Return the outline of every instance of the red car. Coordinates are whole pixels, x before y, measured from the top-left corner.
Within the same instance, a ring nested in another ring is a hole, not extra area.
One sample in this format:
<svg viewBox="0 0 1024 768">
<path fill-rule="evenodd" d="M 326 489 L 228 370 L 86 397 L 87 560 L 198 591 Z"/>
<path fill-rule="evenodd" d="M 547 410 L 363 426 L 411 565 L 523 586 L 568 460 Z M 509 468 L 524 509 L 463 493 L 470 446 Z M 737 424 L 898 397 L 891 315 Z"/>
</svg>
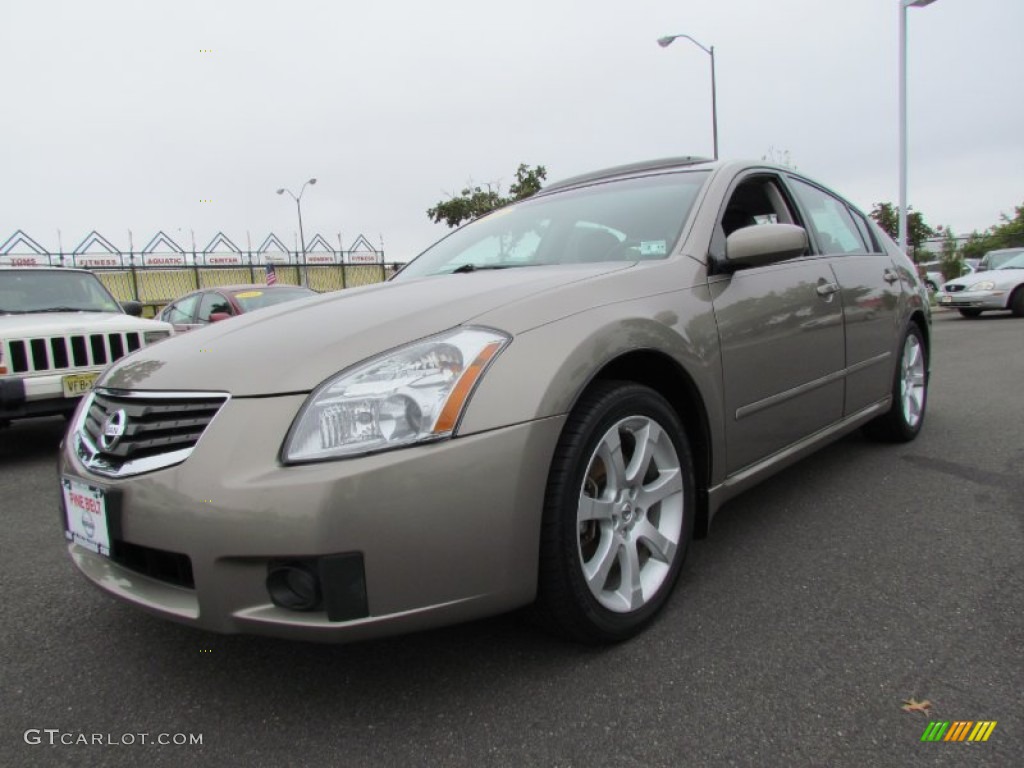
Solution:
<svg viewBox="0 0 1024 768">
<path fill-rule="evenodd" d="M 188 294 L 166 306 L 156 317 L 161 320 L 173 324 L 176 332 L 186 331 L 248 312 L 286 302 L 318 295 L 315 291 L 304 287 L 285 285 L 242 284 L 207 288 Z"/>
</svg>

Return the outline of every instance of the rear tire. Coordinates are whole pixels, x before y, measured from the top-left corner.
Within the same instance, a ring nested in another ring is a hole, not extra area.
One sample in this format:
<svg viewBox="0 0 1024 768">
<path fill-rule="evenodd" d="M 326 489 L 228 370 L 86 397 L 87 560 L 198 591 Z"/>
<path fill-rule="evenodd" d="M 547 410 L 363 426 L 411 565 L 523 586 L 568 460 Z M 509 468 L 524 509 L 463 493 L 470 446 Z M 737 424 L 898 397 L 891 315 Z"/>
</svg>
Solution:
<svg viewBox="0 0 1024 768">
<path fill-rule="evenodd" d="M 904 337 L 894 375 L 891 408 L 886 414 L 868 423 L 863 430 L 871 439 L 887 442 L 909 442 L 916 438 L 923 425 L 927 402 L 928 374 L 928 360 L 922 331 L 917 324 L 911 323 Z"/>
<path fill-rule="evenodd" d="M 973 319 L 978 317 L 982 314 L 982 310 L 976 309 L 958 309 L 959 313 L 965 318 Z"/>
<path fill-rule="evenodd" d="M 598 382 L 582 398 L 569 417 L 557 446 L 548 479 L 542 528 L 536 616 L 553 632 L 589 644 L 615 643 L 635 635 L 653 619 L 673 591 L 693 532 L 695 511 L 694 472 L 688 441 L 680 420 L 666 400 L 649 387 L 623 382 Z"/>
</svg>

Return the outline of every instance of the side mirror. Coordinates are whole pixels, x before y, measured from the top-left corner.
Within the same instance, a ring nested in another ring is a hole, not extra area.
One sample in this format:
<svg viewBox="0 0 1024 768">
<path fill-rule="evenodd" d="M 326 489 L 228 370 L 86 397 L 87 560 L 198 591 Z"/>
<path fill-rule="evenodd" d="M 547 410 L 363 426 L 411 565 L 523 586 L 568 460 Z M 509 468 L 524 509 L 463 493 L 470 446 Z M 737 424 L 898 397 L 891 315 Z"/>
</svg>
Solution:
<svg viewBox="0 0 1024 768">
<path fill-rule="evenodd" d="M 763 224 L 749 226 L 735 231 L 726 238 L 726 258 L 724 267 L 729 271 L 766 265 L 797 257 L 804 254 L 808 246 L 807 232 L 801 227 L 788 224 Z"/>
<path fill-rule="evenodd" d="M 121 302 L 121 306 L 125 313 L 134 317 L 141 317 L 143 308 L 141 303 L 130 299 L 129 301 Z"/>
<path fill-rule="evenodd" d="M 231 318 L 232 316 L 231 314 L 223 312 L 215 312 L 210 315 L 209 319 L 211 323 L 222 321 Z"/>
</svg>

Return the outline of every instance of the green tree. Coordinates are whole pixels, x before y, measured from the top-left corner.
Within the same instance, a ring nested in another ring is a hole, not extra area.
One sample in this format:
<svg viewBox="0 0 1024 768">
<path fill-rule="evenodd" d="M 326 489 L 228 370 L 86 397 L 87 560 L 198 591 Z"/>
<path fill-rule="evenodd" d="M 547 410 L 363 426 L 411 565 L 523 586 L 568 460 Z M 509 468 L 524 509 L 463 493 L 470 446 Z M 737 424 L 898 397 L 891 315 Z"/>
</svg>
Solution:
<svg viewBox="0 0 1024 768">
<path fill-rule="evenodd" d="M 915 252 L 928 239 L 934 236 L 936 232 L 926 224 L 922 214 L 908 207 L 907 224 L 907 236 L 908 244 Z M 874 204 L 870 215 L 878 225 L 895 241 L 898 237 L 898 208 L 888 201 Z"/>
<path fill-rule="evenodd" d="M 464 188 L 458 196 L 450 196 L 448 200 L 442 201 L 427 211 L 428 217 L 437 224 L 443 221 L 450 227 L 456 227 L 464 222 L 474 219 L 512 202 L 530 197 L 539 191 L 547 175 L 546 167 L 539 165 L 531 169 L 525 164 L 520 164 L 516 172 L 516 180 L 509 188 L 510 195 L 506 196 L 501 195 L 499 184 L 488 184 L 484 186 L 471 185 Z"/>
<path fill-rule="evenodd" d="M 983 233 L 973 232 L 968 238 L 961 250 L 962 256 L 966 258 L 980 258 L 988 251 L 1004 248 L 1024 246 L 1024 205 L 1015 207 L 1015 214 L 1012 218 L 1004 213 L 1000 215 L 1001 223 L 991 227 Z"/>
<path fill-rule="evenodd" d="M 940 269 L 946 281 L 962 276 L 964 272 L 964 263 L 959 251 L 955 236 L 951 228 L 944 228 L 940 225 L 937 230 L 942 239 L 940 254 Z"/>
</svg>

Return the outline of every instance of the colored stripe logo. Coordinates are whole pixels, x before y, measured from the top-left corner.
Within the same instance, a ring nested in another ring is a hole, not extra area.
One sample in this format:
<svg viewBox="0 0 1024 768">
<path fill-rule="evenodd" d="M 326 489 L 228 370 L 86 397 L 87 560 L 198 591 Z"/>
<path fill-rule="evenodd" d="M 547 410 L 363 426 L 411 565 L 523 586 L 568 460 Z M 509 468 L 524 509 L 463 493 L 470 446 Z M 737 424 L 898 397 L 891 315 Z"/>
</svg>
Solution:
<svg viewBox="0 0 1024 768">
<path fill-rule="evenodd" d="M 939 741 L 972 742 L 982 742 L 988 740 L 997 724 L 997 721 L 931 721 L 921 736 L 921 741 L 935 742 Z"/>
</svg>

